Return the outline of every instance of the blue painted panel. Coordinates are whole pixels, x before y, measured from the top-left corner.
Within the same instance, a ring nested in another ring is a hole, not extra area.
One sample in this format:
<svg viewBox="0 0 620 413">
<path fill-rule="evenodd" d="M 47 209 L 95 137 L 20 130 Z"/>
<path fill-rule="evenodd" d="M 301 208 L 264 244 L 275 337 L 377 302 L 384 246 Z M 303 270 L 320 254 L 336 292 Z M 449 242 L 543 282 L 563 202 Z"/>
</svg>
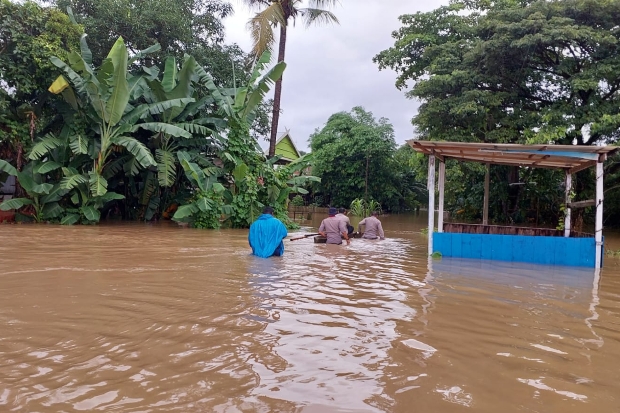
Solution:
<svg viewBox="0 0 620 413">
<path fill-rule="evenodd" d="M 485 259 L 504 261 L 512 261 L 551 265 L 576 266 L 595 267 L 595 253 L 596 247 L 594 238 L 574 238 L 530 236 L 472 234 L 442 233 L 434 233 L 433 252 L 439 252 L 446 257 Z"/>
<path fill-rule="evenodd" d="M 544 150 L 546 151 L 534 150 L 518 149 L 516 150 L 502 150 L 502 152 L 511 153 L 529 153 L 539 155 L 548 155 L 565 157 L 581 159 L 590 160 L 597 160 L 600 154 L 594 153 L 585 153 L 569 151 L 562 151 Z"/>
</svg>

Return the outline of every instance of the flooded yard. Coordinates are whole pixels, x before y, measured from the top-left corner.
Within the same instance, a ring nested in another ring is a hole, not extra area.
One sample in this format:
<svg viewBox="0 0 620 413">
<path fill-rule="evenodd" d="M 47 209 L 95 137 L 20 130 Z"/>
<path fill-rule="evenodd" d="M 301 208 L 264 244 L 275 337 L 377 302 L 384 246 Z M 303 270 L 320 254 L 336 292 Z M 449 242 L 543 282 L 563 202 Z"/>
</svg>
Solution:
<svg viewBox="0 0 620 413">
<path fill-rule="evenodd" d="M 175 225 L 110 225 L 76 227 L 0 225 L 0 412 L 296 412 L 300 413 L 339 412 L 620 412 L 620 268 L 617 260 L 607 258 L 601 274 L 585 269 L 446 259 L 429 261 L 426 256 L 426 238 L 420 233 L 425 217 L 393 216 L 383 218 L 387 241 L 353 240 L 348 247 L 312 243 L 312 239 L 285 242 L 285 257 L 262 259 L 251 256 L 245 230 L 204 231 L 179 228 Z M 611 248 L 615 237 L 606 234 Z"/>
</svg>

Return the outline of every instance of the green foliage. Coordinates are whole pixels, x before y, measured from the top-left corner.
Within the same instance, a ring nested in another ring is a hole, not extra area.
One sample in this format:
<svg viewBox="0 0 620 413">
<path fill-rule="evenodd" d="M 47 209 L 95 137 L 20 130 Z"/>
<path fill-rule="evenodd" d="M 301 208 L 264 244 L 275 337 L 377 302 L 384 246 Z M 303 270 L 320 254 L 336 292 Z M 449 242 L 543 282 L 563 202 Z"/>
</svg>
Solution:
<svg viewBox="0 0 620 413">
<path fill-rule="evenodd" d="M 361 217 L 366 217 L 370 216 L 372 212 L 376 212 L 381 213 L 382 209 L 380 204 L 376 201 L 372 199 L 367 202 L 364 199 L 358 198 L 351 202 L 349 209 L 351 215 Z"/>
<path fill-rule="evenodd" d="M 412 182 L 417 181 L 406 164 L 407 159 L 397 158 L 393 127 L 386 118 L 375 120 L 372 114 L 360 107 L 356 107 L 350 112 L 343 112 L 332 115 L 322 129 L 315 132 L 310 138 L 310 144 L 315 161 L 312 172 L 321 177 L 321 184 L 315 186 L 315 192 L 323 197 L 323 203 L 331 205 L 349 205 L 355 198 L 374 199 L 391 210 L 406 209 L 405 198 L 410 195 L 404 178 L 413 178 Z"/>
<path fill-rule="evenodd" d="M 421 136 L 427 139 L 496 142 L 587 144 L 618 140 L 620 97 L 616 92 L 620 86 L 618 63 L 620 59 L 620 32 L 616 29 L 620 11 L 620 3 L 603 0 L 472 2 L 458 0 L 430 12 L 400 16 L 403 27 L 392 34 L 396 41 L 393 47 L 378 54 L 374 59 L 381 69 L 390 68 L 398 72 L 397 87 L 404 88 L 409 84 L 413 85 L 407 96 L 421 100 L 422 104 L 413 122 Z"/>
<path fill-rule="evenodd" d="M 305 204 L 303 197 L 300 195 L 296 195 L 291 201 L 291 205 L 296 206 L 304 206 Z"/>
<path fill-rule="evenodd" d="M 30 1 L 22 3 L 0 0 L 0 77 L 0 158 L 9 160 L 21 168 L 22 154 L 28 151 L 38 129 L 47 123 L 55 116 L 57 108 L 48 98 L 46 91 L 50 80 L 57 76 L 60 71 L 49 62 L 50 55 L 57 55 L 66 58 L 69 52 L 78 49 L 82 28 L 71 23 L 66 15 L 52 8 L 46 8 Z"/>
</svg>

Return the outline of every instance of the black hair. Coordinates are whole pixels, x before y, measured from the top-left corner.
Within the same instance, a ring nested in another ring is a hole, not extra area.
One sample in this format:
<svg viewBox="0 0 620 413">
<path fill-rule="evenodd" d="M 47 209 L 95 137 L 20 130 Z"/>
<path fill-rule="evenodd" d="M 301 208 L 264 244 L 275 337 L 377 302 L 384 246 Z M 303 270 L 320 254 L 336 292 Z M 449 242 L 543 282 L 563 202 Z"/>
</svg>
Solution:
<svg viewBox="0 0 620 413">
<path fill-rule="evenodd" d="M 339 208 L 338 212 L 344 214 L 346 210 L 344 209 L 346 208 Z"/>
<path fill-rule="evenodd" d="M 263 210 L 263 214 L 269 214 L 273 215 L 274 211 L 274 209 L 270 206 L 266 206 Z"/>
<path fill-rule="evenodd" d="M 378 215 L 378 211 L 372 211 L 371 215 L 373 216 L 377 216 Z"/>
</svg>

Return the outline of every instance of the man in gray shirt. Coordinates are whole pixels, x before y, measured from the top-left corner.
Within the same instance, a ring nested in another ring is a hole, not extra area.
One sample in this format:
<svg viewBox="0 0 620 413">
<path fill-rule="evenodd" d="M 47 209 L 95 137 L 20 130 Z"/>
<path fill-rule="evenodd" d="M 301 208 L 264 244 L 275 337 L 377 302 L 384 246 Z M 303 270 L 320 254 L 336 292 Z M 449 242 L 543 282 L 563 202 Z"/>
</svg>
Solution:
<svg viewBox="0 0 620 413">
<path fill-rule="evenodd" d="M 336 217 L 336 208 L 329 208 L 329 217 L 324 219 L 321 223 L 319 229 L 319 234 L 327 239 L 326 244 L 342 244 L 342 237 L 346 240 L 348 246 L 350 242 L 346 225 L 344 221 Z"/>
<path fill-rule="evenodd" d="M 345 222 L 349 236 L 353 234 L 354 230 L 354 228 L 351 224 L 350 219 L 345 213 L 347 211 L 343 208 L 339 208 L 338 212 L 339 213 L 335 215 L 335 217 L 340 219 Z"/>
<path fill-rule="evenodd" d="M 375 211 L 373 211 L 370 217 L 368 217 L 359 222 L 358 229 L 361 233 L 361 226 L 364 225 L 365 227 L 363 238 L 368 239 L 375 239 L 379 238 L 384 241 L 385 237 L 381 222 L 377 217 L 378 213 Z"/>
</svg>

